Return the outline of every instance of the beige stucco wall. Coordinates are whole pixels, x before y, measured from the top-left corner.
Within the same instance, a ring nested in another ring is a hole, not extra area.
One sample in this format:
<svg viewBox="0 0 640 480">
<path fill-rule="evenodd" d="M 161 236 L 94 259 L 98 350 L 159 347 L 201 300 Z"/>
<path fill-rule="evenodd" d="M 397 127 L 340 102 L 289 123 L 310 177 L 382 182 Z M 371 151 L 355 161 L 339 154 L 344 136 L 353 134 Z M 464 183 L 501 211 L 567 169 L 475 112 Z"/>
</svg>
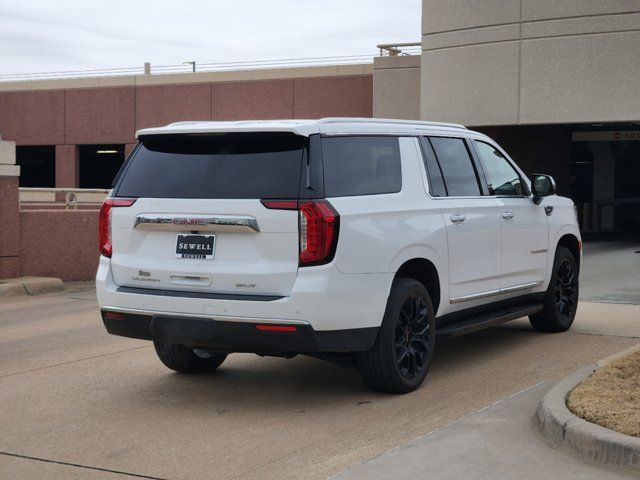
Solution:
<svg viewBox="0 0 640 480">
<path fill-rule="evenodd" d="M 414 55 L 412 56 L 380 57 L 374 58 L 373 83 L 373 116 L 380 118 L 420 119 L 420 56 Z"/>
<path fill-rule="evenodd" d="M 421 113 L 423 119 L 450 121 L 473 125 L 490 125 L 640 121 L 640 0 L 475 0 L 471 2 L 464 0 L 423 0 L 422 25 Z"/>
</svg>

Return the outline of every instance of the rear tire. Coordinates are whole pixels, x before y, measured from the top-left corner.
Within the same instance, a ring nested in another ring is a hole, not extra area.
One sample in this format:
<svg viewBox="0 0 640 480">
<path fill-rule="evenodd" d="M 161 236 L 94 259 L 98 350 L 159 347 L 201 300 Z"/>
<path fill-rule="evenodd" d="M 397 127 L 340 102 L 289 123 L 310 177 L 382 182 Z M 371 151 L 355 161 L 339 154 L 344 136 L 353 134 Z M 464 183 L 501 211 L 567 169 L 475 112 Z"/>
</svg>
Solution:
<svg viewBox="0 0 640 480">
<path fill-rule="evenodd" d="M 197 373 L 205 373 L 214 371 L 223 363 L 227 356 L 226 354 L 212 353 L 201 350 L 195 350 L 186 346 L 177 344 L 172 344 L 158 341 L 154 341 L 154 347 L 159 358 L 165 366 L 178 372 L 190 374 Z"/>
<path fill-rule="evenodd" d="M 577 311 L 579 291 L 578 275 L 579 271 L 575 257 L 566 247 L 558 246 L 556 251 L 550 283 L 543 300 L 543 310 L 536 314 L 529 316 L 530 322 L 534 329 L 541 332 L 565 332 L 571 327 Z"/>
<path fill-rule="evenodd" d="M 357 356 L 357 366 L 360 374 L 365 382 L 373 389 L 389 393 L 406 393 L 416 390 L 422 383 L 428 371 L 432 359 L 435 346 L 435 315 L 429 294 L 423 284 L 413 279 L 405 278 L 396 278 L 393 283 L 382 323 L 375 343 L 372 349 Z"/>
</svg>

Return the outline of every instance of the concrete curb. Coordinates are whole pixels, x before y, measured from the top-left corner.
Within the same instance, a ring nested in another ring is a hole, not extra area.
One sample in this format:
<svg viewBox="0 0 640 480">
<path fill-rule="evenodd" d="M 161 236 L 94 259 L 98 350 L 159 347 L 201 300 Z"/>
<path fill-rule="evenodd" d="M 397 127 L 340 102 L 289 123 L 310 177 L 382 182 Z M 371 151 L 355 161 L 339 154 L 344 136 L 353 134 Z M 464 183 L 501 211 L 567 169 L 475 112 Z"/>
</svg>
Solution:
<svg viewBox="0 0 640 480">
<path fill-rule="evenodd" d="M 612 362 L 636 352 L 640 350 L 640 343 L 619 352 L 603 359 L 599 360 L 595 365 L 599 368 L 605 366 Z"/>
<path fill-rule="evenodd" d="M 625 435 L 588 422 L 574 415 L 566 406 L 566 399 L 569 393 L 580 383 L 599 368 L 592 365 L 575 372 L 558 383 L 546 394 L 538 406 L 534 420 L 541 432 L 545 441 L 549 446 L 567 451 L 576 455 L 583 461 L 587 463 L 607 467 L 620 467 L 634 470 L 640 474 L 640 438 Z"/>
<path fill-rule="evenodd" d="M 12 297 L 22 295 L 28 295 L 23 285 L 19 283 L 0 283 L 0 298 Z"/>
<path fill-rule="evenodd" d="M 64 289 L 64 284 L 61 279 L 52 277 L 21 277 L 17 278 L 5 279 L 0 280 L 0 298 L 9 297 L 19 295 L 34 295 L 60 291 Z"/>
</svg>

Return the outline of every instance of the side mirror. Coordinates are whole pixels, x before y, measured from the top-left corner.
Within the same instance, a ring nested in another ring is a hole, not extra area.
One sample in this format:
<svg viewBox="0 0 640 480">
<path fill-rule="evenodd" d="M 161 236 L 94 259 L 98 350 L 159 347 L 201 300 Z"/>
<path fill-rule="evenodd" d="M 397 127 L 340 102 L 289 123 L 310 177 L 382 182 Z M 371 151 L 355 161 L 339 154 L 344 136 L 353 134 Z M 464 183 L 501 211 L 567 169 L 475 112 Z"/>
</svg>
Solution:
<svg viewBox="0 0 640 480">
<path fill-rule="evenodd" d="M 556 192 L 556 185 L 554 180 L 551 176 L 543 174 L 532 174 L 531 190 L 533 195 L 533 200 L 536 205 L 540 203 L 543 197 L 554 195 Z"/>
</svg>

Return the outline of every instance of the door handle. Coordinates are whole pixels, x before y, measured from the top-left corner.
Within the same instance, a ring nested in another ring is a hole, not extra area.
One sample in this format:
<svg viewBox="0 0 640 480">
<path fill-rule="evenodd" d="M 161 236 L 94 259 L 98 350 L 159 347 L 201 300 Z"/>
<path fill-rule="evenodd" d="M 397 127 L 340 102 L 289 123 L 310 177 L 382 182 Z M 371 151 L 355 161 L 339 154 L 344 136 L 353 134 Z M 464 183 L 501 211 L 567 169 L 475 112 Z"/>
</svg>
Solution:
<svg viewBox="0 0 640 480">
<path fill-rule="evenodd" d="M 466 216 L 463 214 L 454 214 L 450 216 L 450 218 L 451 222 L 456 223 L 461 223 L 465 221 L 466 220 Z"/>
<path fill-rule="evenodd" d="M 506 211 L 502 212 L 502 218 L 505 219 L 512 219 L 515 215 L 516 214 L 512 211 Z"/>
</svg>

